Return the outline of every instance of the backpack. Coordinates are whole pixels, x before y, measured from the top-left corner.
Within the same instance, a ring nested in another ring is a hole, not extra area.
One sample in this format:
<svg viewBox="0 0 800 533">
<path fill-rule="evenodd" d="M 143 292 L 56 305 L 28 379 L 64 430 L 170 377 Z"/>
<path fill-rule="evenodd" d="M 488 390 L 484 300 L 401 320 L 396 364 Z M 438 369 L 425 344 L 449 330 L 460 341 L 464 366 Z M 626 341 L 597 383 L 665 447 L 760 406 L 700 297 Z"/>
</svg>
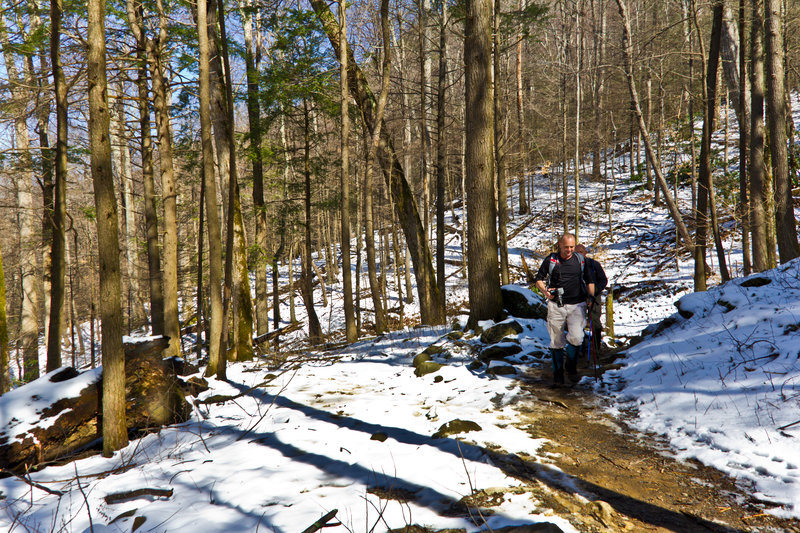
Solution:
<svg viewBox="0 0 800 533">
<path fill-rule="evenodd" d="M 581 276 L 580 276 L 582 287 L 584 294 L 587 294 L 586 284 L 584 278 L 584 274 L 585 258 L 582 253 L 574 252 L 572 253 L 579 259 L 581 271 Z M 552 275 L 555 268 L 559 263 L 559 253 L 552 253 L 549 257 L 550 259 L 549 264 L 548 279 L 552 279 Z"/>
</svg>

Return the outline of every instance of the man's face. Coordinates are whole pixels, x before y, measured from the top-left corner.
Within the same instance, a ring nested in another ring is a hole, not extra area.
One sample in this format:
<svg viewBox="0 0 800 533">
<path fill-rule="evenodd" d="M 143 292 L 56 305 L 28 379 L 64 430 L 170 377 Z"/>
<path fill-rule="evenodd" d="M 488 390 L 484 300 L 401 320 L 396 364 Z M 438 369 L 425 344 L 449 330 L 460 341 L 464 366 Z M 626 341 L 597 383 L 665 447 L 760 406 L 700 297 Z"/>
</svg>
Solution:
<svg viewBox="0 0 800 533">
<path fill-rule="evenodd" d="M 570 237 L 560 239 L 559 244 L 559 250 L 561 258 L 565 260 L 569 260 L 572 256 L 575 248 L 575 239 Z"/>
</svg>

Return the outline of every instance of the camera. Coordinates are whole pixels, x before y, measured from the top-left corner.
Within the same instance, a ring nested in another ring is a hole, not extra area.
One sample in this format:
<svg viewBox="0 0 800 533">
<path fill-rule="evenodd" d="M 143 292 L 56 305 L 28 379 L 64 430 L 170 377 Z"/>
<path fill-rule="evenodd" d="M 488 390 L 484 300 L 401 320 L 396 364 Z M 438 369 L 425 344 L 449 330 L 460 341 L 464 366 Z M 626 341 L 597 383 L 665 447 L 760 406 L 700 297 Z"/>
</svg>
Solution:
<svg viewBox="0 0 800 533">
<path fill-rule="evenodd" d="M 564 287 L 559 287 L 557 288 L 551 288 L 550 291 L 554 294 L 553 300 L 559 308 L 564 306 L 563 301 Z"/>
</svg>

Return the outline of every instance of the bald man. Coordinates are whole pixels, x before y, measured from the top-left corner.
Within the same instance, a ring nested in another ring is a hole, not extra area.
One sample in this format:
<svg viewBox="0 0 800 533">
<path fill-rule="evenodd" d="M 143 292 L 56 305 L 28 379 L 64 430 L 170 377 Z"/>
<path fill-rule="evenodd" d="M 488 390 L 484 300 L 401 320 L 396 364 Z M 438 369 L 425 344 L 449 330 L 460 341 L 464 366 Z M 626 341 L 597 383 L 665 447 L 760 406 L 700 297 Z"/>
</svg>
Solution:
<svg viewBox="0 0 800 533">
<path fill-rule="evenodd" d="M 551 254 L 543 260 L 535 278 L 535 284 L 548 301 L 547 325 L 550 336 L 550 347 L 553 369 L 553 384 L 558 385 L 564 383 L 565 355 L 567 376 L 573 384 L 578 380 L 577 369 L 577 358 L 583 341 L 588 302 L 594 298 L 595 290 L 595 280 L 591 274 L 591 270 L 585 268 L 585 257 L 575 253 L 576 239 L 573 234 L 565 233 L 558 241 L 558 252 Z"/>
</svg>

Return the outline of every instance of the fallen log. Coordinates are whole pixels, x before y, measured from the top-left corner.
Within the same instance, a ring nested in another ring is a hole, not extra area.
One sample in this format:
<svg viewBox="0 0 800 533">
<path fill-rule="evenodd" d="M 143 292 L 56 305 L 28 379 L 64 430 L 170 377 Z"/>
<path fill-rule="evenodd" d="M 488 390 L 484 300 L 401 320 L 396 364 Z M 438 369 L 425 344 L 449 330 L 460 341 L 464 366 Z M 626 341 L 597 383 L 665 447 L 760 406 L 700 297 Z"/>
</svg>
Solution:
<svg viewBox="0 0 800 533">
<path fill-rule="evenodd" d="M 101 441 L 102 389 L 102 367 L 79 372 L 71 367 L 64 367 L 0 396 L 0 411 L 4 418 L 0 427 L 0 464 L 13 473 L 23 473 L 44 463 L 58 460 L 96 446 Z M 184 382 L 176 374 L 176 365 L 161 357 L 170 340 L 166 337 L 151 337 L 141 342 L 125 342 L 126 398 L 127 427 L 131 434 L 186 420 L 192 410 L 184 397 Z"/>
</svg>

